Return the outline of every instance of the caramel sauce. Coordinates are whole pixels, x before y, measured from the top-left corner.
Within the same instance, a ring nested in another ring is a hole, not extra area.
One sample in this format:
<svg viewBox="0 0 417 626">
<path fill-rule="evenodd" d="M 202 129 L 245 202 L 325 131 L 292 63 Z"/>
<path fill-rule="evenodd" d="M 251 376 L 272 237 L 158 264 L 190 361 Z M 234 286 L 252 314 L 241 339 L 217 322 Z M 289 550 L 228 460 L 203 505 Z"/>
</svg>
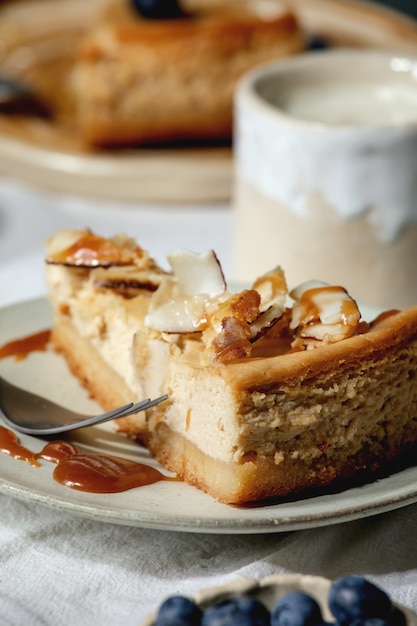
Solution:
<svg viewBox="0 0 417 626">
<path fill-rule="evenodd" d="M 95 265 L 107 263 L 110 264 L 118 260 L 120 254 L 120 250 L 114 246 L 110 241 L 95 235 L 92 233 L 88 233 L 80 238 L 67 248 L 54 254 L 48 258 L 48 262 L 68 264 L 74 265 L 81 264 Z"/>
<path fill-rule="evenodd" d="M 251 356 L 255 358 L 264 358 L 287 354 L 293 351 L 292 350 L 291 344 L 294 338 L 294 333 L 289 329 L 290 317 L 290 311 L 288 308 L 282 316 L 272 327 L 267 330 L 265 334 L 258 339 L 253 345 Z"/>
<path fill-rule="evenodd" d="M 0 426 L 0 451 L 19 460 L 25 461 L 36 467 L 40 467 L 39 458 L 56 464 L 53 474 L 53 478 L 62 485 L 73 489 L 91 493 L 117 493 L 163 481 L 178 481 L 178 477 L 168 477 L 152 466 L 114 456 L 94 453 L 82 453 L 78 447 L 70 442 L 59 440 L 49 441 L 38 454 L 21 445 L 15 433 L 7 428 Z"/>
<path fill-rule="evenodd" d="M 76 453 L 58 464 L 53 473 L 54 479 L 64 486 L 83 491 L 95 493 L 117 493 L 139 487 L 156 483 L 162 481 L 174 481 L 178 479 L 165 476 L 158 470 L 148 465 L 117 457 L 99 454 L 88 454 Z"/>
<path fill-rule="evenodd" d="M 9 342 L 0 347 L 0 359 L 8 357 L 13 357 L 18 361 L 25 359 L 32 351 L 45 351 L 50 340 L 51 331 L 48 329 Z"/>
<path fill-rule="evenodd" d="M 79 452 L 79 449 L 73 443 L 62 440 L 53 440 L 45 445 L 41 452 L 37 454 L 37 458 L 41 458 L 44 460 L 52 462 L 58 464 L 68 459 Z"/>
<path fill-rule="evenodd" d="M 306 290 L 302 295 L 300 299 L 300 305 L 305 309 L 305 313 L 303 316 L 306 321 L 316 321 L 320 320 L 320 315 L 321 311 L 320 306 L 316 303 L 315 298 L 317 295 L 326 294 L 335 294 L 336 298 L 342 289 L 338 286 L 331 286 L 327 285 L 324 287 L 316 287 Z M 346 325 L 348 318 L 357 314 L 357 305 L 355 301 L 351 299 L 340 301 L 340 321 Z"/>
<path fill-rule="evenodd" d="M 0 425 L 0 452 L 19 460 L 25 461 L 36 467 L 40 467 L 39 458 L 57 464 L 52 477 L 62 485 L 70 488 L 93 493 L 116 493 L 163 481 L 176 481 L 180 479 L 168 477 L 155 468 L 144 464 L 117 457 L 100 454 L 84 454 L 71 442 L 60 440 L 49 441 L 40 452 L 36 453 L 21 445 L 18 438 L 14 432 Z M 50 338 L 50 330 L 44 330 L 29 336 L 9 342 L 0 347 L 0 358 L 14 356 L 16 360 L 22 360 L 33 351 L 45 351 Z"/>
<path fill-rule="evenodd" d="M 0 425 L 0 452 L 7 454 L 12 457 L 29 463 L 34 466 L 39 467 L 38 456 L 34 453 L 20 444 L 18 438 L 14 432 Z"/>
<path fill-rule="evenodd" d="M 126 265 L 132 263 L 135 257 L 143 255 L 143 250 L 138 246 L 131 248 L 117 244 L 115 241 L 98 236 L 91 232 L 86 232 L 70 246 L 48 257 L 47 262 L 52 263 L 85 267 L 107 267 L 115 265 Z"/>
<path fill-rule="evenodd" d="M 265 336 L 260 338 L 253 346 L 251 354 L 251 357 L 256 358 L 266 358 L 288 354 L 294 351 L 291 346 L 291 344 L 293 337 L 289 336 L 282 337 L 266 334 Z"/>
</svg>

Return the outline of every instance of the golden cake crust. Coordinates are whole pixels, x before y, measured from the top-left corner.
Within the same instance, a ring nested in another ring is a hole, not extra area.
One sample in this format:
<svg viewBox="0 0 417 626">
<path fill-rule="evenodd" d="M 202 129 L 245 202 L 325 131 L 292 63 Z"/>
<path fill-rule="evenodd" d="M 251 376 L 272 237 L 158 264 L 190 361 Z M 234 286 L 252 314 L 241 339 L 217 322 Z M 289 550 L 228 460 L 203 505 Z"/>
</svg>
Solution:
<svg viewBox="0 0 417 626">
<path fill-rule="evenodd" d="M 262 357 L 249 359 L 238 363 L 230 363 L 223 373 L 236 388 L 245 389 L 261 385 L 266 389 L 271 385 L 281 382 L 302 381 L 314 378 L 337 369 L 341 370 L 359 366 L 361 362 L 367 359 L 377 361 L 394 349 L 398 349 L 402 346 L 417 341 L 417 306 L 401 311 L 385 312 L 375 320 L 368 331 L 337 343 L 322 346 L 317 350 L 296 351 L 285 355 L 285 360 L 281 355 L 269 358 L 264 369 L 259 361 Z"/>
</svg>

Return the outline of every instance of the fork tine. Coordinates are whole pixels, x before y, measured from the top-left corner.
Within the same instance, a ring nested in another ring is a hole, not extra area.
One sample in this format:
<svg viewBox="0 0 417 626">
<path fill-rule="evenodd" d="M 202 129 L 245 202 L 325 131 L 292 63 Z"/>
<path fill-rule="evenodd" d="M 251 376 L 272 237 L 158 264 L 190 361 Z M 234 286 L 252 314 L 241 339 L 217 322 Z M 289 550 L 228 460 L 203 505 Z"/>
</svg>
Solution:
<svg viewBox="0 0 417 626">
<path fill-rule="evenodd" d="M 102 415 L 103 419 L 108 420 L 106 419 L 111 419 L 123 414 L 131 409 L 135 406 L 133 402 L 124 405 L 116 408 L 103 414 Z"/>
<path fill-rule="evenodd" d="M 115 419 L 144 410 L 166 399 L 167 395 L 160 396 L 159 398 L 143 400 L 136 403 L 131 402 L 102 414 L 90 416 L 79 414 L 33 393 L 13 385 L 0 376 L 0 415 L 7 424 L 20 432 L 35 435 L 45 435 L 61 433 Z M 42 412 L 46 412 L 53 411 L 53 419 L 42 420 L 41 416 Z M 39 414 L 39 419 L 33 420 L 33 414 Z"/>
<path fill-rule="evenodd" d="M 79 428 L 109 421 L 113 419 L 127 416 L 147 409 L 168 398 L 166 394 L 155 399 L 146 399 L 134 404 L 126 405 L 115 410 L 98 416 L 93 416 L 79 423 L 77 426 Z M 64 428 L 61 428 L 61 432 L 63 432 Z"/>
<path fill-rule="evenodd" d="M 161 396 L 154 399 L 147 399 L 131 405 L 129 408 L 124 409 L 122 413 L 119 413 L 118 417 L 125 417 L 141 411 L 146 410 L 159 403 L 167 399 L 169 395 L 165 395 L 167 394 Z"/>
</svg>

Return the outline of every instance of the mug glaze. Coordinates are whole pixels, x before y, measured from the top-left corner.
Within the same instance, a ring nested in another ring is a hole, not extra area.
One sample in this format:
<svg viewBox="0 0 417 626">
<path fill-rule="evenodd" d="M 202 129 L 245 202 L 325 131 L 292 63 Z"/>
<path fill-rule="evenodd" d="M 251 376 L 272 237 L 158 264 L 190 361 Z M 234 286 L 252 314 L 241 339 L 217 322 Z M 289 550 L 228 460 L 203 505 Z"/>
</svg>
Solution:
<svg viewBox="0 0 417 626">
<path fill-rule="evenodd" d="M 339 50 L 305 54 L 258 68 L 243 78 L 236 91 L 235 138 L 234 242 L 233 258 L 234 278 L 240 281 L 250 281 L 279 264 L 284 268 L 290 288 L 311 278 L 344 286 L 358 301 L 380 308 L 403 308 L 417 303 L 417 55 L 365 50 Z"/>
</svg>

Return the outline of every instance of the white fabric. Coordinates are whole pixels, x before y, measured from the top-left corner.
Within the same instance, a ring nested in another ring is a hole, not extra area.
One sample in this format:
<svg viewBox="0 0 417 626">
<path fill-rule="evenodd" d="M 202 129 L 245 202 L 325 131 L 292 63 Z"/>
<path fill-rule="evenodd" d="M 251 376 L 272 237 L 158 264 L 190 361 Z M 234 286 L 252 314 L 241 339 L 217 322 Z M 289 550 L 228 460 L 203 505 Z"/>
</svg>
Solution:
<svg viewBox="0 0 417 626">
<path fill-rule="evenodd" d="M 291 533 L 256 535 L 217 535 L 169 532 L 119 526 L 92 521 L 0 494 L 0 625 L 8 626 L 135 626 L 168 595 L 178 592 L 190 594 L 204 587 L 221 584 L 240 576 L 255 577 L 288 571 L 322 575 L 333 578 L 351 572 L 366 575 L 386 589 L 396 600 L 417 612 L 417 504 L 358 521 Z M 0 183 L 0 306 L 44 294 L 43 259 L 43 240 L 59 227 L 90 227 L 103 235 L 123 231 L 133 234 L 162 263 L 167 252 L 182 247 L 202 251 L 214 247 L 222 261 L 226 274 L 230 271 L 231 213 L 229 206 L 186 207 L 158 206 L 121 206 L 114 203 L 101 204 L 37 192 L 3 179 Z"/>
</svg>

